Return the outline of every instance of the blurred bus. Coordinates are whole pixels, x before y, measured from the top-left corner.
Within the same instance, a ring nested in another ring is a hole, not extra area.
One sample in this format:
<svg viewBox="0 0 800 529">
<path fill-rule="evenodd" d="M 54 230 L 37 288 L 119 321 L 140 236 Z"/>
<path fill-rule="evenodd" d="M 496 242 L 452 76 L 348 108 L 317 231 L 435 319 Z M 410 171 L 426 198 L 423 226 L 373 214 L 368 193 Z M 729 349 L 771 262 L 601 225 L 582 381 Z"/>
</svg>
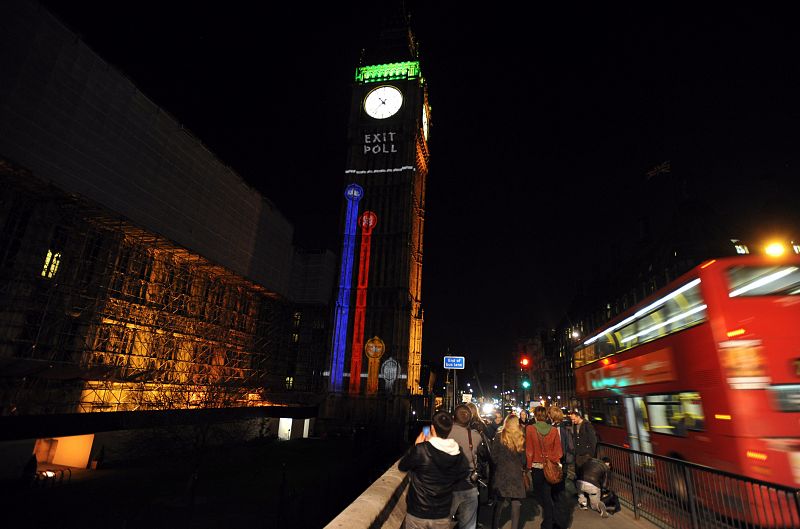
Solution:
<svg viewBox="0 0 800 529">
<path fill-rule="evenodd" d="M 601 440 L 635 450 L 678 458 L 752 478 L 793 487 L 800 487 L 800 256 L 791 254 L 777 257 L 747 255 L 712 260 L 699 265 L 591 335 L 579 347 L 574 356 L 576 391 Z"/>
</svg>

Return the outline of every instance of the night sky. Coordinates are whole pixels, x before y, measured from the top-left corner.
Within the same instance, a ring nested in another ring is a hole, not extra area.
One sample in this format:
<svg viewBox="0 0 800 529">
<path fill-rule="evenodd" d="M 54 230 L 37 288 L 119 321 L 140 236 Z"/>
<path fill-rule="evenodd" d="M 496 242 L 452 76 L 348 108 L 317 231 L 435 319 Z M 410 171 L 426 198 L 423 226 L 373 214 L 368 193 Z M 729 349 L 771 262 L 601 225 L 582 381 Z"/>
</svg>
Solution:
<svg viewBox="0 0 800 529">
<path fill-rule="evenodd" d="M 530 335 L 540 325 L 555 325 L 575 293 L 577 282 L 601 274 L 632 246 L 641 212 L 650 214 L 654 227 L 669 220 L 678 201 L 688 196 L 708 204 L 730 236 L 754 239 L 774 233 L 799 238 L 797 204 L 800 163 L 800 116 L 796 28 L 790 13 L 732 8 L 705 13 L 693 8 L 684 12 L 648 11 L 643 7 L 598 5 L 562 7 L 492 3 L 470 10 L 461 2 L 406 2 L 421 47 L 422 70 L 429 84 L 432 117 L 423 281 L 424 359 L 438 364 L 447 350 L 487 364 L 513 350 L 513 339 Z M 350 89 L 361 48 L 369 45 L 385 13 L 394 9 L 395 2 L 254 3 L 50 1 L 43 2 L 102 57 L 125 73 L 149 98 L 169 112 L 264 196 L 271 200 L 295 226 L 295 243 L 305 248 L 327 247 L 339 254 L 345 142 Z M 648 179 L 645 172 L 668 159 L 672 170 Z"/>
</svg>

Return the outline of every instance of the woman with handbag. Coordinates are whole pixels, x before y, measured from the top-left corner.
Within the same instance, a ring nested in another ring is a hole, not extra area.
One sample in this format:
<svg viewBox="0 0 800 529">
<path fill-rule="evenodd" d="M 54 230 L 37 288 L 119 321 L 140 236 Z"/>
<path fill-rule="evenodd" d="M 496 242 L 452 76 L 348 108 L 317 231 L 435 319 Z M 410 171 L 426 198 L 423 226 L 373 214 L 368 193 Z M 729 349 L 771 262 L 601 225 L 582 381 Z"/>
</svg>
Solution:
<svg viewBox="0 0 800 529">
<path fill-rule="evenodd" d="M 560 463 L 563 453 L 560 437 L 555 429 L 547 423 L 548 417 L 547 409 L 543 406 L 537 406 L 534 410 L 535 423 L 526 429 L 526 448 L 527 466 L 531 468 L 534 493 L 535 498 L 542 508 L 543 519 L 541 529 L 553 529 L 554 517 L 554 507 L 551 486 L 561 482 L 562 472 Z"/>
<path fill-rule="evenodd" d="M 524 438 L 517 415 L 509 414 L 492 442 L 491 455 L 494 471 L 493 484 L 496 501 L 494 506 L 492 528 L 499 529 L 501 513 L 509 501 L 511 505 L 511 529 L 518 529 L 520 516 L 521 502 L 526 496 L 526 490 L 524 482 L 524 476 L 526 460 L 524 445 Z"/>
</svg>

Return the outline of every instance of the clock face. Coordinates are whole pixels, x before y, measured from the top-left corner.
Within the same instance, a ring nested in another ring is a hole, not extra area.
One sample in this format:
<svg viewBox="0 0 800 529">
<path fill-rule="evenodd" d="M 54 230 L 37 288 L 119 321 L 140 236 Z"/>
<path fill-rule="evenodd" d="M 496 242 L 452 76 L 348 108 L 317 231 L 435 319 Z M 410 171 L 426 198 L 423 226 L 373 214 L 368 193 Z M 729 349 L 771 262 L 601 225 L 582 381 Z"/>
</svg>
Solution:
<svg viewBox="0 0 800 529">
<path fill-rule="evenodd" d="M 402 93 L 396 87 L 385 85 L 373 89 L 366 97 L 364 101 L 364 108 L 367 114 L 376 119 L 384 119 L 393 116 L 399 110 L 402 105 L 403 99 Z"/>
<path fill-rule="evenodd" d="M 429 128 L 428 119 L 428 110 L 426 106 L 424 106 L 422 112 L 422 122 L 423 132 L 425 140 L 429 139 L 428 138 L 428 126 Z"/>
</svg>

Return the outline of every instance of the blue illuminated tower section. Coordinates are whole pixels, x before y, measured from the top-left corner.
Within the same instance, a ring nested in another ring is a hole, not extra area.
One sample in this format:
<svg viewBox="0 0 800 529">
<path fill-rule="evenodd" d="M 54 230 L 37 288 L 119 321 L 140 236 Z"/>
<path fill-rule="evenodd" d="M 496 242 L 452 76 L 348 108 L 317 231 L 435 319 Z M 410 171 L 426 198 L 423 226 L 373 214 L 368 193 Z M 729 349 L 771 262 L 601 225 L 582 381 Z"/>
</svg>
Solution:
<svg viewBox="0 0 800 529">
<path fill-rule="evenodd" d="M 358 205 L 364 193 L 363 188 L 357 184 L 351 183 L 346 187 L 345 194 L 347 206 L 338 294 L 335 312 L 335 324 L 330 375 L 330 390 L 336 392 L 343 391 L 343 376 L 347 343 L 347 335 L 353 266 L 358 216 Z"/>
</svg>

